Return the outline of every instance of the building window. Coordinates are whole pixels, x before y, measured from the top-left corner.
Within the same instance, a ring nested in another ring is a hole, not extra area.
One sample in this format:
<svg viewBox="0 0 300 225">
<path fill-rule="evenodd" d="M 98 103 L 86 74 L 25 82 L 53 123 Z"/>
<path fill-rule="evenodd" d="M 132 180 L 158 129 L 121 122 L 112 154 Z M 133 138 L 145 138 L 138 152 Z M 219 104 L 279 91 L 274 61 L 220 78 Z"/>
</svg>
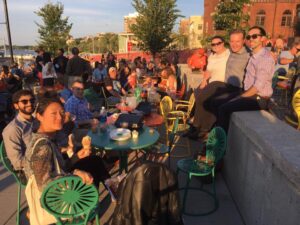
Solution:
<svg viewBox="0 0 300 225">
<path fill-rule="evenodd" d="M 202 24 L 198 24 L 198 30 L 202 30 Z"/>
<path fill-rule="evenodd" d="M 290 27 L 292 23 L 292 14 L 290 10 L 285 10 L 283 14 L 281 22 L 281 26 Z"/>
<path fill-rule="evenodd" d="M 264 10 L 260 10 L 256 15 L 256 20 L 255 24 L 258 26 L 264 26 L 265 23 L 265 19 L 266 15 Z"/>
</svg>

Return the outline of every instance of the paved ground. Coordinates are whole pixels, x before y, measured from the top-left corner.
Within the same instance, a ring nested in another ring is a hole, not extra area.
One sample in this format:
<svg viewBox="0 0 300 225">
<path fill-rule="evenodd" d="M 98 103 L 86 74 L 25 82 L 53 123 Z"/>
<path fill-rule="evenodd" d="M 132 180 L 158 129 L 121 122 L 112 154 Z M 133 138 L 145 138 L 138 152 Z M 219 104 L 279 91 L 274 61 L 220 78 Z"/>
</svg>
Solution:
<svg viewBox="0 0 300 225">
<path fill-rule="evenodd" d="M 183 216 L 185 225 L 220 225 L 218 224 L 227 225 L 242 225 L 244 224 L 234 203 L 228 190 L 221 173 L 217 173 L 216 180 L 217 195 L 219 200 L 219 207 L 217 211 L 210 215 L 202 217 L 195 217 Z M 6 171 L 2 164 L 0 164 L 0 206 L 1 210 L 0 219 L 0 224 L 11 225 L 15 224 L 16 207 L 17 199 L 17 187 L 13 177 Z M 188 198 L 189 211 L 196 212 L 202 208 L 206 209 L 212 206 L 211 201 L 199 192 L 191 191 Z M 114 209 L 114 204 L 110 202 L 110 198 L 105 198 L 102 202 L 101 224 L 109 225 L 111 221 L 111 217 Z M 198 150 L 200 146 L 200 142 L 190 141 L 192 151 Z M 173 154 L 184 154 L 186 150 L 181 147 L 176 147 Z M 176 161 L 181 158 L 171 157 L 171 168 L 176 169 Z M 179 175 L 179 182 L 181 186 L 184 184 L 186 176 L 182 175 Z M 22 213 L 21 223 L 22 225 L 29 224 L 24 215 L 26 213 Z M 103 190 L 103 187 L 100 188 L 101 198 L 103 198 L 108 195 L 107 191 Z M 191 184 L 196 187 L 200 185 L 200 180 L 194 179 Z M 130 161 L 135 161 L 135 154 L 130 154 Z M 23 194 L 22 205 L 26 207 L 26 202 Z M 117 168 L 113 168 L 110 172 L 114 173 Z M 167 159 L 165 158 L 159 160 L 163 162 Z M 212 186 L 206 185 L 208 189 Z M 131 163 L 132 166 L 135 163 Z M 183 140 L 179 142 L 186 141 Z"/>
</svg>

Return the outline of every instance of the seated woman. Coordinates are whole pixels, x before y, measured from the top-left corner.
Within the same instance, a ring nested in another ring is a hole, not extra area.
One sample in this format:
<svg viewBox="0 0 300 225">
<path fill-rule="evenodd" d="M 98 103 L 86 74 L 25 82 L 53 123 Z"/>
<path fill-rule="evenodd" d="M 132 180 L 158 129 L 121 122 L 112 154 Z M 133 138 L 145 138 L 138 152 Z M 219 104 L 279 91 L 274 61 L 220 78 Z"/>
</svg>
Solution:
<svg viewBox="0 0 300 225">
<path fill-rule="evenodd" d="M 162 80 L 161 81 L 158 85 L 158 86 L 160 89 L 159 93 L 164 97 L 166 95 L 168 95 L 173 98 L 174 97 L 175 97 L 177 89 L 177 79 L 173 72 L 171 68 L 168 67 L 164 69 L 163 70 L 161 73 Z"/>
<path fill-rule="evenodd" d="M 223 37 L 219 36 L 214 36 L 211 40 L 212 53 L 209 55 L 208 59 L 207 70 L 203 72 L 203 79 L 199 87 L 201 89 L 205 88 L 206 87 L 208 83 L 210 83 L 214 81 L 219 81 L 224 82 L 225 78 L 226 65 L 230 52 L 225 46 L 225 41 Z"/>
<path fill-rule="evenodd" d="M 63 128 L 64 118 L 64 110 L 62 104 L 58 98 L 51 97 L 53 98 L 42 97 L 39 101 L 36 111 L 36 118 L 39 122 L 39 126 L 36 133 L 33 133 L 31 141 L 25 155 L 25 173 L 28 179 L 28 183 L 25 190 L 25 193 L 29 207 L 30 213 L 30 224 L 50 224 L 55 222 L 55 218 L 43 210 L 40 204 L 40 198 L 43 190 L 47 185 L 50 182 L 60 177 L 72 174 L 80 177 L 84 183 L 89 184 L 96 183 L 96 179 L 107 180 L 109 177 L 103 165 L 99 167 L 98 163 L 102 161 L 91 159 L 93 160 L 88 161 L 91 152 L 90 147 L 84 148 L 71 156 L 74 149 L 71 149 L 70 159 L 64 159 L 56 141 L 57 139 L 57 132 Z M 80 168 L 93 173 L 93 175 L 100 174 L 100 177 L 94 179 L 91 174 L 82 170 L 75 168 Z M 90 168 L 83 164 L 88 164 L 95 168 L 93 172 Z M 96 166 L 99 171 L 95 171 Z"/>
</svg>

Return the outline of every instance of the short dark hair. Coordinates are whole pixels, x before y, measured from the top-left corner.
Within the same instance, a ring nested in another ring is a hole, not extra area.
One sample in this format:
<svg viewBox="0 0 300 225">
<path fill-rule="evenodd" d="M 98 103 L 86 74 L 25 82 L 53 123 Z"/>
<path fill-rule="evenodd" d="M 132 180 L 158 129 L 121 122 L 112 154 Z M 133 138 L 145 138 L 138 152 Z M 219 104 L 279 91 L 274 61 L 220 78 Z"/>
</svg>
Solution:
<svg viewBox="0 0 300 225">
<path fill-rule="evenodd" d="M 211 41 L 215 39 L 219 39 L 223 42 L 225 43 L 225 39 L 221 36 L 218 35 L 214 36 L 209 40 Z"/>
<path fill-rule="evenodd" d="M 60 50 L 63 54 L 64 53 L 64 49 L 63 48 L 59 48 L 59 52 Z"/>
<path fill-rule="evenodd" d="M 61 105 L 63 108 L 63 105 L 59 98 L 51 93 L 45 92 L 44 96 L 42 96 L 39 100 L 37 105 L 36 112 L 37 113 L 41 115 L 45 112 L 46 108 L 52 103 L 57 103 Z"/>
<path fill-rule="evenodd" d="M 76 81 L 73 81 L 71 86 L 72 88 L 74 84 L 77 83 L 84 84 L 83 81 L 79 80 L 74 80 Z"/>
<path fill-rule="evenodd" d="M 73 47 L 71 51 L 73 55 L 78 55 L 79 53 L 79 49 L 77 47 Z"/>
<path fill-rule="evenodd" d="M 246 35 L 245 36 L 245 31 L 241 29 L 233 29 L 235 30 L 231 30 L 229 34 L 229 37 L 234 34 L 242 34 L 243 35 L 243 39 L 244 39 Z"/>
<path fill-rule="evenodd" d="M 257 29 L 259 30 L 261 35 L 264 36 L 266 36 L 266 31 L 264 30 L 265 29 L 259 26 L 254 26 L 252 27 L 248 30 L 249 33 L 250 30 Z"/>
<path fill-rule="evenodd" d="M 16 92 L 15 92 L 12 97 L 12 102 L 14 103 L 18 103 L 20 99 L 22 96 L 26 96 L 30 95 L 30 96 L 34 97 L 34 95 L 32 91 L 30 90 L 20 90 Z"/>
</svg>

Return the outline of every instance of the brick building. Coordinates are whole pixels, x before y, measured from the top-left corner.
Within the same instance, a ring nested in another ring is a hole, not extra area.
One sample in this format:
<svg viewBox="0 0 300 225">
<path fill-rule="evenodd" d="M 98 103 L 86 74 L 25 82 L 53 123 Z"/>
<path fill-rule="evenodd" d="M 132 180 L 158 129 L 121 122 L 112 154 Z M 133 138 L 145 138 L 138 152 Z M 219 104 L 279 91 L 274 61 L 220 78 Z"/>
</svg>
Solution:
<svg viewBox="0 0 300 225">
<path fill-rule="evenodd" d="M 300 0 L 252 0 L 249 8 L 250 16 L 249 25 L 252 26 L 256 25 L 264 27 L 266 31 L 270 37 L 276 38 L 280 36 L 286 39 L 292 38 L 296 36 L 300 36 L 300 33 L 295 30 L 294 26 L 300 19 Z M 213 23 L 211 15 L 214 11 L 217 4 L 220 0 L 204 0 L 204 31 L 203 29 L 205 35 L 213 35 L 217 33 L 214 29 Z"/>
</svg>

